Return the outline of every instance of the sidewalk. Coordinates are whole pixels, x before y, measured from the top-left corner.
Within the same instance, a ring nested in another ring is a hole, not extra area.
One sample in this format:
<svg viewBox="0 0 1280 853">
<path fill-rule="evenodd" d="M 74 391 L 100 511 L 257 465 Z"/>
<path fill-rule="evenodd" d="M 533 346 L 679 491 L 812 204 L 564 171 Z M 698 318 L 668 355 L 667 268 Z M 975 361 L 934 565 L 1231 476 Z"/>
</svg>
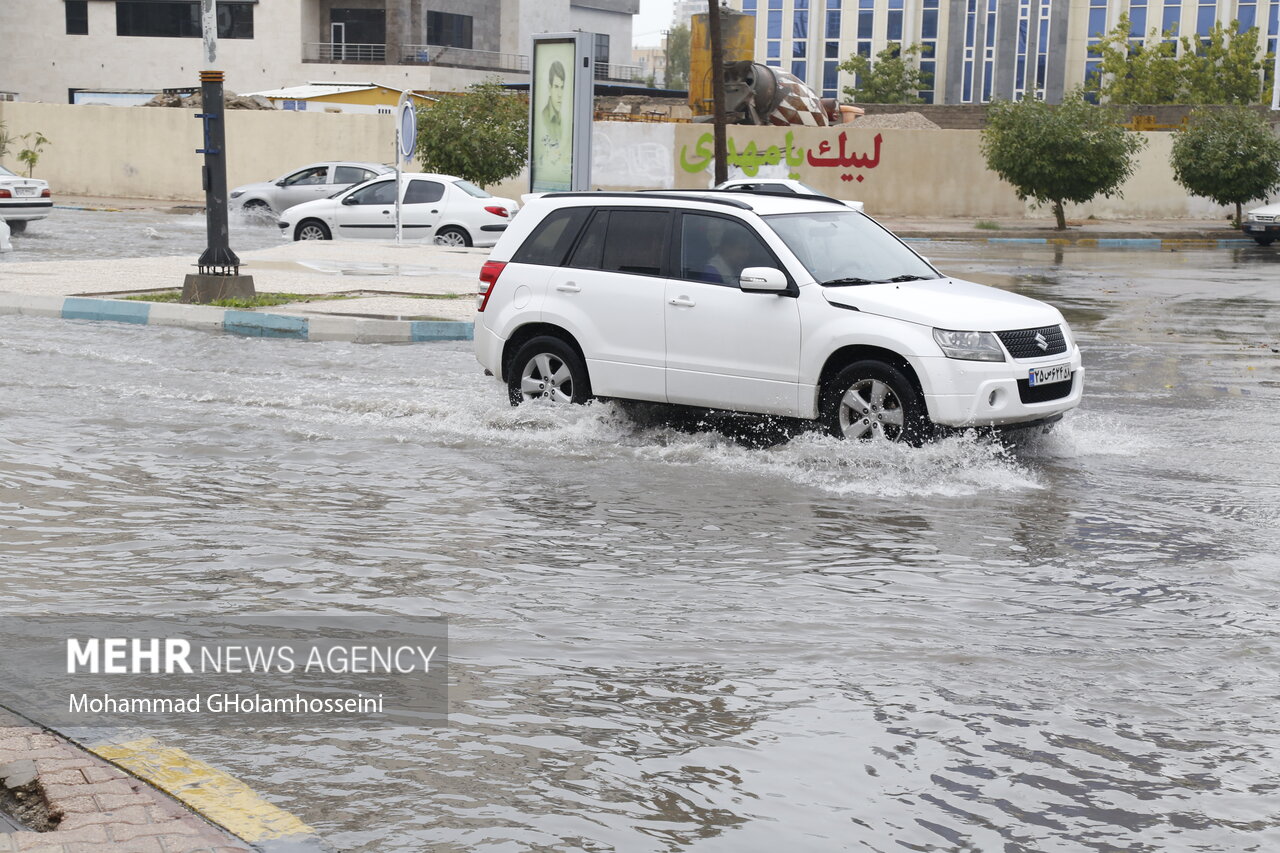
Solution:
<svg viewBox="0 0 1280 853">
<path fill-rule="evenodd" d="M 176 853 L 183 851 L 205 851 L 209 853 L 242 853 L 254 850 L 247 843 L 185 808 L 152 787 L 60 737 L 0 710 L 0 803 L 29 827 L 16 832 L 0 832 L 0 852 L 25 851 L 32 853 Z"/>
</svg>

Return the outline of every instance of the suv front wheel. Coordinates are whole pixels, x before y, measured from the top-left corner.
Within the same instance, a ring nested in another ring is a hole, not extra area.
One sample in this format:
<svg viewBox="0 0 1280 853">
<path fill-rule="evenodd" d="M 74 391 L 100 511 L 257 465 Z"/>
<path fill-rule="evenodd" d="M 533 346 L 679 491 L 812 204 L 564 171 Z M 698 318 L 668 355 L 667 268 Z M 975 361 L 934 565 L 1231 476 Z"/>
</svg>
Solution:
<svg viewBox="0 0 1280 853">
<path fill-rule="evenodd" d="M 823 425 L 833 436 L 853 440 L 904 442 L 917 447 L 930 435 L 929 423 L 922 400 L 913 385 L 898 369 L 879 361 L 862 360 L 843 368 L 823 389 L 820 412 Z"/>
<path fill-rule="evenodd" d="M 555 402 L 583 404 L 591 398 L 590 385 L 585 364 L 574 349 L 557 337 L 540 336 L 530 340 L 519 349 L 507 372 L 507 382 L 510 401 L 513 406 L 529 400 L 545 399 Z"/>
</svg>

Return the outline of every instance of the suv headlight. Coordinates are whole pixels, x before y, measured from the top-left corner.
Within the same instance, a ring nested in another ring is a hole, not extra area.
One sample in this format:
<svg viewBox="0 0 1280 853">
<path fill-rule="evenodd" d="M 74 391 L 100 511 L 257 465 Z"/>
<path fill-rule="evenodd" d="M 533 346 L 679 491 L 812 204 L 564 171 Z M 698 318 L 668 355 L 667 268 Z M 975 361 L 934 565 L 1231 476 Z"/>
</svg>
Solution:
<svg viewBox="0 0 1280 853">
<path fill-rule="evenodd" d="M 230 196 L 231 199 L 237 198 L 244 194 L 243 190 L 236 189 L 236 190 L 231 191 Z"/>
<path fill-rule="evenodd" d="M 946 356 L 953 359 L 1001 362 L 1005 361 L 1004 351 L 998 339 L 993 333 L 987 332 L 945 330 L 934 328 L 933 337 Z"/>
</svg>

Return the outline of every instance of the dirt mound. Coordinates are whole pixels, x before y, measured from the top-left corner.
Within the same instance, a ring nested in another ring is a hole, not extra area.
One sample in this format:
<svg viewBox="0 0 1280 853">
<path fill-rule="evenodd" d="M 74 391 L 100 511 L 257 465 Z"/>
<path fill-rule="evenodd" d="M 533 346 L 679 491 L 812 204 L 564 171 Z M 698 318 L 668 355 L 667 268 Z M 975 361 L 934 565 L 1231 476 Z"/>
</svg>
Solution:
<svg viewBox="0 0 1280 853">
<path fill-rule="evenodd" d="M 854 126 L 868 128 L 899 129 L 912 129 L 933 130 L 940 129 L 939 125 L 917 112 L 869 114 L 857 118 L 853 123 Z"/>
</svg>

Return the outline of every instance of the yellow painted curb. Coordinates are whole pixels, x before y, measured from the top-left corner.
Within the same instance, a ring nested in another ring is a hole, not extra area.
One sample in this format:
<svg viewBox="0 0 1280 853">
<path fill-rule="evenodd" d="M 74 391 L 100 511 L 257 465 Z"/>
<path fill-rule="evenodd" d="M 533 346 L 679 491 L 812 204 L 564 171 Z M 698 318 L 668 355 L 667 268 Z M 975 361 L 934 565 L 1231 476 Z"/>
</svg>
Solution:
<svg viewBox="0 0 1280 853">
<path fill-rule="evenodd" d="M 107 744 L 90 747 L 91 751 L 127 770 L 184 803 L 201 815 L 250 843 L 301 835 L 314 835 L 315 831 L 293 815 L 267 802 L 241 781 L 189 755 L 179 748 L 163 746 L 151 737 L 118 744 Z"/>
</svg>

